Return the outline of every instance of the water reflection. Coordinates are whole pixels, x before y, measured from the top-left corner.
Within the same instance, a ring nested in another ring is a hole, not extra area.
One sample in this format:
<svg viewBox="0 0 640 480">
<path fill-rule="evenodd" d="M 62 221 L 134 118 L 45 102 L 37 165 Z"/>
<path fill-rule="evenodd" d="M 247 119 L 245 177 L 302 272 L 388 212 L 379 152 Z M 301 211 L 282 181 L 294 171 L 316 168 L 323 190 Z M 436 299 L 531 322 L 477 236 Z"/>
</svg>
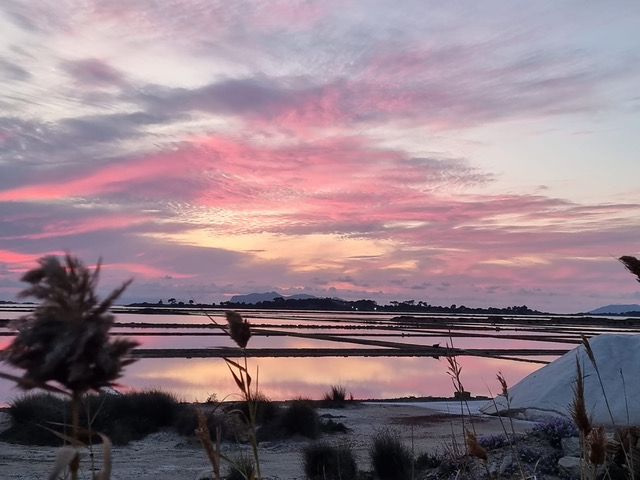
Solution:
<svg viewBox="0 0 640 480">
<path fill-rule="evenodd" d="M 426 357 L 325 357 L 321 358 L 271 358 L 249 359 L 253 374 L 259 366 L 258 380 L 261 390 L 272 399 L 281 400 L 299 397 L 321 398 L 333 384 L 341 384 L 358 399 L 412 396 L 452 396 L 453 387 L 446 360 Z M 572 344 L 563 343 L 567 338 L 565 333 L 541 337 L 548 325 L 543 322 L 526 328 L 503 327 L 494 329 L 486 318 L 458 320 L 458 328 L 446 329 L 409 327 L 402 329 L 389 321 L 394 314 L 375 314 L 252 311 L 245 313 L 257 330 L 259 326 L 289 332 L 340 335 L 357 340 L 373 340 L 429 346 L 439 344 L 443 347 L 452 342 L 455 348 L 573 348 Z M 204 400 L 214 393 L 221 400 L 238 392 L 223 359 L 217 358 L 195 359 L 142 359 L 128 367 L 121 381 L 122 389 L 160 388 L 172 391 L 185 400 Z M 131 313 L 117 314 L 117 322 L 130 324 L 116 328 L 117 332 L 130 334 L 147 349 L 231 347 L 236 345 L 216 328 L 184 328 L 179 326 L 198 324 L 210 327 L 211 321 L 204 315 L 146 315 Z M 462 370 L 462 383 L 473 395 L 489 395 L 500 391 L 495 375 L 500 371 L 511 386 L 542 365 L 479 357 L 458 357 Z M 250 348 L 367 348 L 362 345 L 274 335 L 267 336 L 255 335 L 250 342 Z M 9 382 L 0 379 L 0 404 L 20 393 Z M 2 311 L 1 318 L 17 318 L 26 312 Z M 155 329 L 136 328 L 134 323 L 163 324 Z M 0 350 L 11 341 L 11 337 L 0 337 Z M 482 322 L 488 328 L 478 336 L 476 329 Z M 216 319 L 224 325 L 223 312 L 216 312 Z M 534 339 L 509 337 L 528 335 L 539 336 Z M 554 358 L 535 358 L 550 361 Z M 3 364 L 2 371 L 10 370 Z M 170 329 L 167 324 L 177 324 Z"/>
<path fill-rule="evenodd" d="M 273 400 L 283 400 L 297 397 L 320 398 L 334 384 L 344 385 L 357 399 L 378 398 L 389 398 L 405 396 L 452 396 L 453 390 L 451 379 L 447 373 L 447 361 L 428 358 L 369 358 L 351 357 L 343 358 L 328 357 L 324 358 L 263 358 L 249 361 L 254 370 L 258 366 L 260 389 Z M 203 400 L 213 393 L 220 399 L 238 392 L 223 359 L 209 359 L 144 359 L 128 367 L 122 383 L 130 387 L 141 388 L 161 387 L 171 390 L 186 400 Z M 500 390 L 495 375 L 501 371 L 511 386 L 528 374 L 537 369 L 540 365 L 473 357 L 461 357 L 458 362 L 462 365 L 462 382 L 466 389 L 474 394 L 486 395 Z"/>
</svg>

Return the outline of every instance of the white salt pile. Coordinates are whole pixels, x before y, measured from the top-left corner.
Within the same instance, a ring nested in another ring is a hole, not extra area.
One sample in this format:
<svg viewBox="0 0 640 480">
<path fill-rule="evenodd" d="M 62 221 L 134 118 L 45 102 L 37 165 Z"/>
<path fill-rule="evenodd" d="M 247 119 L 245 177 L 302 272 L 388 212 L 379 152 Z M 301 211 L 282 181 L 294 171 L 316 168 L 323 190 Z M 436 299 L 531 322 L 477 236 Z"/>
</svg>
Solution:
<svg viewBox="0 0 640 480">
<path fill-rule="evenodd" d="M 534 420 L 556 416 L 570 417 L 570 412 L 576 375 L 576 357 L 580 365 L 584 376 L 585 397 L 587 412 L 591 414 L 595 424 L 614 425 L 640 425 L 640 377 L 637 372 L 640 367 L 640 335 L 603 334 L 589 340 L 598 368 L 604 389 L 604 394 L 597 373 L 587 355 L 585 347 L 581 345 L 551 363 L 532 373 L 509 389 L 511 413 L 523 419 Z M 504 396 L 497 396 L 496 401 L 499 413 L 505 413 L 508 409 Z M 483 413 L 496 414 L 496 405 L 491 401 L 480 408 Z"/>
</svg>

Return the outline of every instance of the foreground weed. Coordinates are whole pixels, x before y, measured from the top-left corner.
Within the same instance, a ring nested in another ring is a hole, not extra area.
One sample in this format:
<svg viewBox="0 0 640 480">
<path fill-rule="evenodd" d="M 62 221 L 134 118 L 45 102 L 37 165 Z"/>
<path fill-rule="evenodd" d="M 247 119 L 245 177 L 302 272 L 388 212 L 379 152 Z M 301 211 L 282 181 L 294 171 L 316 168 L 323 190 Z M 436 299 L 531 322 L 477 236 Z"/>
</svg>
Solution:
<svg viewBox="0 0 640 480">
<path fill-rule="evenodd" d="M 33 312 L 17 321 L 17 335 L 9 346 L 4 350 L 2 359 L 12 366 L 25 371 L 21 377 L 5 374 L 0 376 L 16 382 L 18 386 L 26 390 L 37 388 L 70 396 L 72 404 L 71 415 L 71 436 L 55 432 L 58 436 L 71 444 L 61 454 L 57 467 L 62 463 L 69 467 L 72 480 L 77 480 L 80 456 L 78 448 L 85 446 L 80 440 L 82 434 L 87 434 L 87 430 L 82 430 L 79 423 L 80 407 L 83 396 L 89 391 L 111 386 L 121 376 L 123 368 L 133 360 L 127 356 L 138 343 L 125 339 L 110 339 L 109 332 L 115 319 L 108 310 L 132 281 L 127 281 L 103 300 L 99 302 L 96 292 L 100 269 L 100 262 L 92 272 L 76 258 L 67 255 L 63 263 L 56 257 L 48 256 L 38 260 L 39 266 L 27 272 L 21 279 L 31 285 L 20 293 L 19 297 L 34 297 L 41 302 Z M 110 465 L 105 464 L 96 478 L 107 479 L 110 475 Z M 52 380 L 64 388 L 51 385 Z M 105 458 L 110 459 L 110 453 Z"/>
<path fill-rule="evenodd" d="M 251 330 L 249 322 L 242 318 L 240 314 L 234 311 L 225 311 L 227 326 L 225 327 L 217 323 L 213 317 L 205 313 L 212 322 L 226 332 L 243 352 L 241 361 L 237 362 L 228 358 L 224 358 L 228 368 L 240 392 L 248 410 L 249 437 L 255 464 L 255 475 L 252 471 L 251 478 L 258 480 L 262 479 L 258 451 L 258 443 L 256 433 L 258 404 L 264 397 L 260 395 L 258 388 L 258 372 L 256 368 L 256 379 L 255 384 L 249 371 L 246 347 L 251 336 Z M 235 412 L 245 415 L 240 409 Z M 215 471 L 217 466 L 212 462 Z M 216 479 L 220 478 L 218 472 Z M 219 473 L 219 461 L 217 467 Z"/>
<path fill-rule="evenodd" d="M 491 395 L 493 403 L 506 439 L 508 442 L 512 455 L 516 459 L 521 477 L 522 479 L 526 478 L 524 467 L 521 461 L 521 456 L 519 453 L 515 442 L 517 437 L 512 417 L 509 416 L 510 432 L 508 432 L 502 417 L 499 413 L 499 410 L 493 395 Z M 507 410 L 511 410 L 511 398 L 509 394 L 507 383 L 502 373 L 498 371 L 497 378 L 501 388 L 501 395 L 505 398 Z"/>
<path fill-rule="evenodd" d="M 584 385 L 584 378 L 578 358 L 576 358 L 576 380 L 573 388 L 574 396 L 571 407 L 571 415 L 578 428 L 580 440 L 582 456 L 581 466 L 580 470 L 581 480 L 595 479 L 598 466 L 604 463 L 605 459 L 606 445 L 606 439 L 603 426 L 594 429 L 591 417 L 587 414 L 586 407 Z M 592 358 L 592 352 L 590 352 L 588 357 Z"/>
</svg>

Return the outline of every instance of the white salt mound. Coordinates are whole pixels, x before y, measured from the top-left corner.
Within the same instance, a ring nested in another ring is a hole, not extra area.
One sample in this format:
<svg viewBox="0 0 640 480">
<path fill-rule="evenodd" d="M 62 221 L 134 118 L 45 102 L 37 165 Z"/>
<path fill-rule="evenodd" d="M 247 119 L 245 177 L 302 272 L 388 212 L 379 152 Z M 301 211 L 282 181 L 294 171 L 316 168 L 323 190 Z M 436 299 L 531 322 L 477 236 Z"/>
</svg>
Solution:
<svg viewBox="0 0 640 480">
<path fill-rule="evenodd" d="M 585 347 L 581 345 L 549 364 L 532 373 L 508 390 L 510 401 L 510 413 L 529 420 L 537 420 L 550 417 L 570 417 L 571 404 L 573 400 L 573 388 L 576 377 L 576 357 L 579 361 L 584 377 L 585 399 L 587 412 L 592 415 L 595 424 L 614 425 L 640 425 L 640 405 L 637 401 L 640 396 L 640 378 L 637 371 L 640 366 L 640 335 L 603 334 L 589 340 L 598 368 L 611 413 L 609 412 L 598 376 L 587 355 Z M 504 396 L 498 396 L 495 400 L 499 413 L 505 413 L 509 410 Z M 496 405 L 491 401 L 480 408 L 483 413 L 496 414 Z"/>
</svg>

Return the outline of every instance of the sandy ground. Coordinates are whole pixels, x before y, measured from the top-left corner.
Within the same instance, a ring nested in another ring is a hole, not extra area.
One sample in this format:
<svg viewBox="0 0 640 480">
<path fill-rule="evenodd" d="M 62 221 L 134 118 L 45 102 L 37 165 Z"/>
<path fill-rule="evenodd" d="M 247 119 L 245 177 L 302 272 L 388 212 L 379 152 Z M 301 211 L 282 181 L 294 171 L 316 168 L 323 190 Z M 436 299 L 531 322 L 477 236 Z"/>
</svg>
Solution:
<svg viewBox="0 0 640 480">
<path fill-rule="evenodd" d="M 459 412 L 459 405 L 453 403 L 449 405 L 420 406 L 403 404 L 360 404 L 341 409 L 318 409 L 319 415 L 332 415 L 335 422 L 343 422 L 350 430 L 345 434 L 324 435 L 323 440 L 339 443 L 347 441 L 353 448 L 357 457 L 358 467 L 363 470 L 371 470 L 368 454 L 372 436 L 382 429 L 389 428 L 396 430 L 409 448 L 413 447 L 415 453 L 430 452 L 441 452 L 452 444 L 452 438 L 462 443 L 462 418 L 458 415 L 446 412 L 450 409 Z M 112 480 L 146 479 L 161 480 L 199 479 L 201 474 L 210 470 L 205 454 L 197 442 L 168 431 L 152 434 L 143 440 L 134 442 L 125 447 L 114 447 Z M 0 479 L 46 479 L 55 456 L 55 449 L 47 447 L 28 447 L 0 442 Z M 289 480 L 304 479 L 301 449 L 311 441 L 300 437 L 284 441 L 260 443 L 259 451 L 263 478 L 270 480 Z M 479 436 L 504 432 L 498 418 L 483 416 L 474 416 L 474 424 Z M 223 444 L 223 451 L 231 456 L 244 452 L 250 455 L 250 447 L 243 445 Z M 90 479 L 89 458 L 83 459 L 83 468 L 80 478 Z M 530 422 L 516 421 L 516 430 L 520 432 L 530 428 Z M 0 417 L 0 427 L 9 420 Z M 223 466 L 223 475 L 228 467 Z"/>
</svg>

